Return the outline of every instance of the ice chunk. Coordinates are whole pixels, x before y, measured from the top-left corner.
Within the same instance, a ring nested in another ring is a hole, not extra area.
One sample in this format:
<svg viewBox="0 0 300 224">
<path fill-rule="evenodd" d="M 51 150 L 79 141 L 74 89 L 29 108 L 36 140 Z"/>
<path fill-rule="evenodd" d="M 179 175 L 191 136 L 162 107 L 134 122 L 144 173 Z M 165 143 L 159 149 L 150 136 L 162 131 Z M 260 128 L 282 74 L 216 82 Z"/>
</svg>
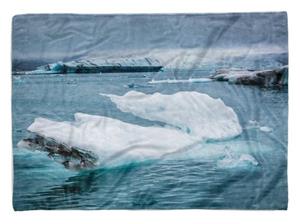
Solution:
<svg viewBox="0 0 300 224">
<path fill-rule="evenodd" d="M 149 94 L 145 94 L 141 92 L 131 91 L 122 96 L 107 94 L 100 94 L 109 97 L 117 106 L 121 111 L 130 113 L 143 118 L 155 121 L 160 121 L 179 129 L 200 140 L 220 140 L 234 137 L 240 134 L 242 130 L 237 116 L 233 109 L 225 105 L 221 99 L 215 99 L 206 94 L 204 94 L 197 92 L 180 92 L 170 95 L 166 95 L 159 93 Z"/>
<path fill-rule="evenodd" d="M 218 167 L 223 168 L 232 168 L 244 166 L 251 165 L 256 166 L 259 164 L 254 157 L 248 154 L 243 154 L 239 156 L 230 157 L 226 157 L 222 159 L 217 162 Z"/>
<path fill-rule="evenodd" d="M 254 85 L 268 87 L 272 87 L 279 86 L 288 85 L 288 66 L 285 66 L 271 70 L 261 70 L 263 71 L 247 70 L 234 69 L 226 70 L 218 70 L 215 75 L 214 74 L 211 78 L 218 81 L 227 81 L 231 83 L 249 85 Z"/>
<path fill-rule="evenodd" d="M 271 132 L 274 130 L 272 128 L 265 126 L 263 126 L 259 128 L 261 130 L 259 131 L 266 132 Z"/>
<path fill-rule="evenodd" d="M 58 148 L 63 146 L 66 150 L 76 146 L 77 151 L 84 153 L 89 151 L 96 155 L 98 162 L 101 166 L 116 166 L 134 162 L 138 162 L 159 159 L 167 155 L 189 150 L 195 148 L 199 148 L 202 142 L 208 139 L 217 140 L 230 138 L 239 135 L 242 130 L 235 112 L 229 107 L 224 104 L 222 100 L 211 98 L 210 96 L 196 92 L 181 92 L 171 95 L 165 95 L 158 93 L 148 95 L 140 92 L 131 91 L 123 96 L 108 95 L 117 105 L 122 111 L 129 112 L 146 119 L 165 122 L 166 126 L 162 127 L 152 126 L 146 127 L 128 123 L 115 119 L 107 117 L 77 113 L 73 122 L 64 121 L 60 122 L 40 117 L 35 119 L 33 123 L 28 127 L 28 131 L 35 133 L 37 135 L 54 141 Z M 28 146 L 20 143 L 19 147 L 30 147 L 30 143 Z"/>
<path fill-rule="evenodd" d="M 245 128 L 246 129 L 257 129 L 263 132 L 271 132 L 274 130 L 270 127 L 266 126 L 261 126 L 259 122 L 255 120 L 250 120 L 249 119 L 248 124 Z"/>
<path fill-rule="evenodd" d="M 232 140 L 227 141 L 209 142 L 201 144 L 187 150 L 181 151 L 164 158 L 170 160 L 188 160 L 207 163 L 215 164 L 217 168 L 225 169 L 255 167 L 259 166 L 260 162 L 259 158 L 264 157 L 264 154 L 269 154 L 273 149 L 269 146 L 257 141 L 243 140 L 232 139 Z"/>
<path fill-rule="evenodd" d="M 167 154 L 175 152 L 183 148 L 196 143 L 198 140 L 193 137 L 178 130 L 159 127 L 144 127 L 127 123 L 111 118 L 80 113 L 75 113 L 75 122 L 60 122 L 42 118 L 36 118 L 34 122 L 28 127 L 28 131 L 32 132 L 45 137 L 55 139 L 56 142 L 60 142 L 72 146 L 88 150 L 94 153 L 98 156 L 100 165 L 105 166 L 112 166 L 134 162 L 138 162 L 148 160 L 157 159 Z"/>
<path fill-rule="evenodd" d="M 249 154 L 240 154 L 236 153 L 236 154 L 228 147 L 227 146 L 224 148 L 225 154 L 224 158 L 220 159 L 217 163 L 218 166 L 222 168 L 235 167 L 239 166 L 252 165 L 257 166 L 258 164 L 258 163 L 254 157 Z"/>
<path fill-rule="evenodd" d="M 196 83 L 209 82 L 213 81 L 212 79 L 208 78 L 191 78 L 189 79 L 173 79 L 157 80 L 152 80 L 147 83 L 152 84 L 160 84 L 165 83 L 169 84 L 182 83 Z"/>
</svg>

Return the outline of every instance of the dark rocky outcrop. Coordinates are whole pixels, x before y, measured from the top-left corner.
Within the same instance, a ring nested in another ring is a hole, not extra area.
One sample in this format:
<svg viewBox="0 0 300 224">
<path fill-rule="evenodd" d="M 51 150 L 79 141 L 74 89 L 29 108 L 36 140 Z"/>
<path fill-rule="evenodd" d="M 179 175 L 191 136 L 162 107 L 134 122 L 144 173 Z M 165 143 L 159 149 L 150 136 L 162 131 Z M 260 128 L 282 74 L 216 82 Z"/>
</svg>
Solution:
<svg viewBox="0 0 300 224">
<path fill-rule="evenodd" d="M 66 168 L 75 170 L 82 169 L 91 168 L 95 167 L 98 157 L 89 151 L 83 150 L 77 147 L 69 146 L 65 144 L 56 142 L 54 139 L 48 138 L 38 135 L 31 136 L 33 137 L 23 139 L 22 141 L 18 143 L 21 146 L 28 149 L 42 151 L 48 153 L 48 156 L 59 162 L 65 166 Z"/>
<path fill-rule="evenodd" d="M 237 84 L 250 85 L 255 85 L 265 87 L 280 87 L 286 85 L 288 85 L 288 66 L 285 66 L 271 70 L 264 70 L 260 71 L 250 70 L 241 70 L 237 69 L 227 70 L 219 70 L 213 75 L 210 78 L 217 81 L 227 81 L 231 83 Z"/>
</svg>

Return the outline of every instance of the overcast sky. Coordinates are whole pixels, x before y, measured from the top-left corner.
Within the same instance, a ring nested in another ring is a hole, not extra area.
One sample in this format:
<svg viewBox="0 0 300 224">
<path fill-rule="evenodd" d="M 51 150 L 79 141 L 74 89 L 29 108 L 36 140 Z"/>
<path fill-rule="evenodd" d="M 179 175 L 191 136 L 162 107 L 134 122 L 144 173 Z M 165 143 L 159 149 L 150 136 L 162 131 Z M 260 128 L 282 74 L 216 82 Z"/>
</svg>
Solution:
<svg viewBox="0 0 300 224">
<path fill-rule="evenodd" d="M 14 58 L 21 58 L 62 60 L 75 56 L 97 55 L 101 56 L 102 52 L 112 52 L 114 51 L 125 52 L 154 49 L 164 50 L 165 49 L 202 49 L 213 48 L 217 49 L 252 48 L 272 48 L 287 51 L 287 19 L 285 13 L 260 13 L 258 14 L 213 14 L 191 15 L 71 15 L 57 15 L 53 14 L 49 15 L 21 15 L 14 17 L 13 24 L 13 33 L 12 37 L 13 43 L 12 52 Z"/>
</svg>

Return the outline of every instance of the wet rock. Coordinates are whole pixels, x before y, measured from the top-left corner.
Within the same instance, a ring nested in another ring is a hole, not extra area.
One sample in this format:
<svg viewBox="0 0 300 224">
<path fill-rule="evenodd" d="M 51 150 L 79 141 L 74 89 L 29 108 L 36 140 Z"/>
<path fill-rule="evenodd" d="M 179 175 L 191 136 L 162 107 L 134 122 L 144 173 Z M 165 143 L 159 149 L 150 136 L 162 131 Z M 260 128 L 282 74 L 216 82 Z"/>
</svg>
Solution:
<svg viewBox="0 0 300 224">
<path fill-rule="evenodd" d="M 32 137 L 24 139 L 17 144 L 24 148 L 46 152 L 49 158 L 53 159 L 59 162 L 67 168 L 69 169 L 76 170 L 95 167 L 98 159 L 97 156 L 90 152 L 76 147 L 72 147 L 62 143 L 56 142 L 55 140 L 38 135 L 33 135 Z"/>
</svg>

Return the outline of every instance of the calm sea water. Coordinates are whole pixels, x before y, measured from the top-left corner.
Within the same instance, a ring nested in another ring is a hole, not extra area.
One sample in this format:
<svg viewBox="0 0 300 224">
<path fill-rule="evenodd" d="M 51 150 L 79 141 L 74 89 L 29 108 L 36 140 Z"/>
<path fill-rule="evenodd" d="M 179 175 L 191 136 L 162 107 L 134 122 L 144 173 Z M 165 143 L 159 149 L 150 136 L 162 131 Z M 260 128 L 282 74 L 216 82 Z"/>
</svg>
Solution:
<svg viewBox="0 0 300 224">
<path fill-rule="evenodd" d="M 210 71 L 206 70 L 196 71 L 183 71 L 152 73 L 110 74 L 29 75 L 13 77 L 13 123 L 14 187 L 13 201 L 15 210 L 48 209 L 164 209 L 187 208 L 248 209 L 285 209 L 287 205 L 287 131 L 288 97 L 287 89 L 268 90 L 252 86 L 233 85 L 223 82 L 184 83 L 168 84 L 148 84 L 153 79 L 165 79 L 169 78 L 186 79 L 190 77 L 204 77 L 209 75 Z M 26 129 L 36 117 L 44 117 L 60 121 L 73 120 L 73 114 L 77 112 L 113 117 L 128 122 L 146 126 L 153 125 L 153 122 L 136 117 L 128 113 L 122 113 L 106 98 L 99 96 L 99 93 L 109 93 L 121 95 L 131 90 L 149 93 L 159 92 L 169 94 L 181 91 L 196 91 L 207 94 L 215 98 L 220 98 L 237 113 L 241 125 L 244 129 L 242 134 L 237 138 L 221 142 L 212 142 L 202 147 L 200 155 L 196 150 L 155 162 L 136 164 L 113 168 L 100 168 L 92 170 L 79 172 L 67 170 L 60 164 L 50 159 L 44 153 L 17 148 L 16 143 L 28 135 Z M 210 150 L 221 145 L 238 148 L 242 151 L 246 149 L 259 162 L 258 166 L 248 165 L 242 166 L 222 167 L 218 166 L 218 161 L 209 157 Z M 272 132 L 265 132 L 257 128 L 248 128 L 250 120 L 254 120 L 261 125 L 271 128 Z"/>
</svg>

